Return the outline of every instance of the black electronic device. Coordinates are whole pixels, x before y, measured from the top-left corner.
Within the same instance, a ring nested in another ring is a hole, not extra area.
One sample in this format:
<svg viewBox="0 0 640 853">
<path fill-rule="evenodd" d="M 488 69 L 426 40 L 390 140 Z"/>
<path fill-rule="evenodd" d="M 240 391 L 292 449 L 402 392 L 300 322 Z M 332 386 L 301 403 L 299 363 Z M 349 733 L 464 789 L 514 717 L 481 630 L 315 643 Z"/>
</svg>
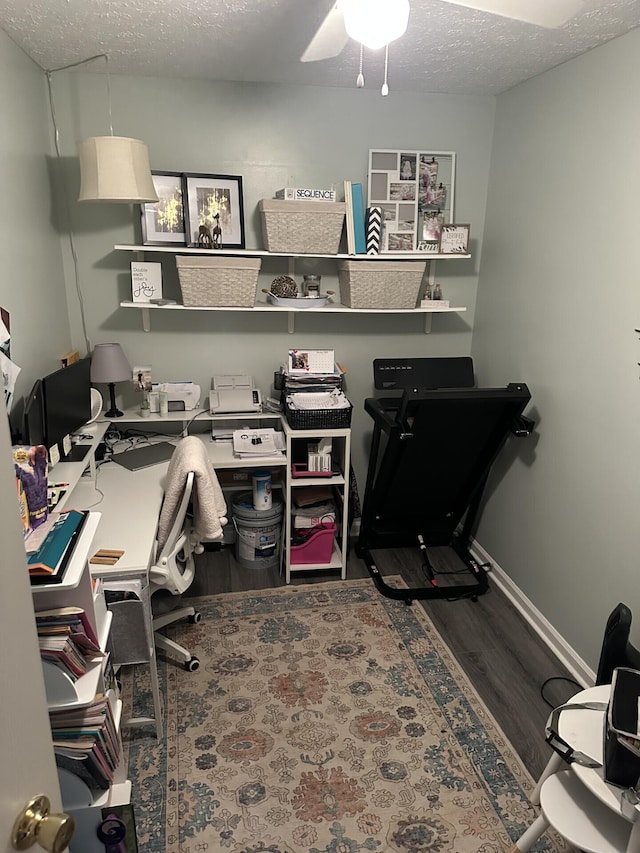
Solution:
<svg viewBox="0 0 640 853">
<path fill-rule="evenodd" d="M 44 429 L 46 446 L 50 448 L 61 443 L 65 437 L 75 432 L 90 420 L 92 414 L 90 368 L 91 360 L 87 357 L 45 376 L 42 380 L 44 403 Z M 69 462 L 76 458 L 85 458 L 87 450 L 78 444 L 78 452 L 60 456 Z"/>
<path fill-rule="evenodd" d="M 473 387 L 474 383 L 473 360 L 469 357 L 440 357 L 426 358 L 382 358 L 373 360 L 374 383 L 375 389 L 389 391 L 393 390 L 402 391 L 409 388 L 433 389 Z"/>
<path fill-rule="evenodd" d="M 31 446 L 42 445 L 46 445 L 46 441 L 44 417 L 44 398 L 43 394 L 42 379 L 37 379 L 25 401 L 24 414 L 24 422 L 23 433 L 24 439 L 23 443 Z"/>
<path fill-rule="evenodd" d="M 487 573 L 468 552 L 471 534 L 480 505 L 483 489 L 492 464 L 510 435 L 529 435 L 534 423 L 521 414 L 530 400 L 529 389 L 522 383 L 512 383 L 503 388 L 464 387 L 429 389 L 414 387 L 410 381 L 400 398 L 385 399 L 367 398 L 364 408 L 373 419 L 374 426 L 357 552 L 364 560 L 380 592 L 389 597 L 410 601 L 414 599 L 477 596 L 488 589 Z M 409 547 L 413 544 L 422 550 L 425 571 L 430 585 L 422 588 L 395 589 L 384 582 L 371 553 L 373 549 Z M 428 547 L 450 546 L 462 560 L 473 577 L 471 583 L 454 586 L 439 586 L 428 558 Z M 474 372 L 472 365 L 441 365 L 422 365 L 422 375 L 439 373 L 457 383 Z"/>
</svg>

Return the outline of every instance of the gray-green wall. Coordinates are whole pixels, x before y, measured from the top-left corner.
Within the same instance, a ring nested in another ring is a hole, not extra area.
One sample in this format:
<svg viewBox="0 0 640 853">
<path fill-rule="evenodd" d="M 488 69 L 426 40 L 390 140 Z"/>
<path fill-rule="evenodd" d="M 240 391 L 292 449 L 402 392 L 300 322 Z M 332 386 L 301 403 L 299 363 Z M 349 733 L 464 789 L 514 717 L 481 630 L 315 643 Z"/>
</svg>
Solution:
<svg viewBox="0 0 640 853">
<path fill-rule="evenodd" d="M 111 76 L 114 134 L 139 137 L 147 141 L 153 169 L 239 175 L 243 176 L 248 248 L 263 246 L 256 204 L 287 184 L 326 186 L 349 179 L 366 183 L 369 147 L 456 150 L 458 162 L 455 210 L 459 221 L 472 222 L 479 235 L 483 227 L 495 106 L 495 98 L 419 96 L 397 93 L 382 99 L 378 90 L 332 89 L 119 77 Z M 338 360 L 348 368 L 347 388 L 354 405 L 354 462 L 359 484 L 363 490 L 370 418 L 363 411 L 363 400 L 372 394 L 373 357 L 470 354 L 478 266 L 475 260 L 440 262 L 437 272 L 446 298 L 469 308 L 465 314 L 434 317 L 432 334 L 425 336 L 423 316 L 316 315 L 314 311 L 296 315 L 296 332 L 289 336 L 284 315 L 199 312 L 153 312 L 151 333 L 142 333 L 139 311 L 119 309 L 120 300 L 131 298 L 129 267 L 132 254 L 113 251 L 113 245 L 140 242 L 138 207 L 74 204 L 72 211 L 90 342 L 120 341 L 131 363 L 151 364 L 155 381 L 194 379 L 207 394 L 213 373 L 245 372 L 253 375 L 262 392 L 268 391 L 274 372 L 285 359 L 290 347 L 334 348 Z M 108 132 L 105 73 L 61 73 L 54 76 L 54 94 L 71 197 L 77 198 L 79 175 L 75 149 L 77 139 Z M 173 256 L 164 259 L 165 293 L 179 298 Z M 287 272 L 287 261 L 268 259 L 260 287 L 268 287 L 274 275 Z M 324 287 L 337 289 L 335 262 L 326 262 L 321 269 Z M 75 345 L 82 347 L 74 295 L 68 291 Z M 306 269 L 299 265 L 298 280 Z"/>
<path fill-rule="evenodd" d="M 70 346 L 70 326 L 65 297 L 58 213 L 54 205 L 52 188 L 55 177 L 52 166 L 45 76 L 0 29 L 0 100 L 3 117 L 0 133 L 0 161 L 2 165 L 2 205 L 0 233 L 0 305 L 10 312 L 12 340 L 11 349 L 12 359 L 22 368 L 16 384 L 16 402 L 12 420 L 19 419 L 22 397 L 27 394 L 34 380 L 60 366 L 59 358 Z"/>
<path fill-rule="evenodd" d="M 529 383 L 537 425 L 533 440 L 500 458 L 477 537 L 517 585 L 592 667 L 596 665 L 606 616 L 619 601 L 627 603 L 640 621 L 639 569 L 640 447 L 640 336 L 635 332 L 640 320 L 638 201 L 640 197 L 638 82 L 640 78 L 640 29 L 513 89 L 498 99 L 487 214 L 472 349 L 477 372 L 488 385 L 515 379 Z"/>
<path fill-rule="evenodd" d="M 477 539 L 577 652 L 594 667 L 605 616 L 620 598 L 639 611 L 635 583 L 638 547 L 635 518 L 638 501 L 638 335 L 636 203 L 640 191 L 637 160 L 638 112 L 633 109 L 640 59 L 638 30 L 494 99 L 393 93 L 385 100 L 376 92 L 112 77 L 114 133 L 146 139 L 154 169 L 235 174 L 244 177 L 248 246 L 261 246 L 255 210 L 256 202 L 287 183 L 325 185 L 347 179 L 365 181 L 369 147 L 454 149 L 458 155 L 456 220 L 471 222 L 473 260 L 439 263 L 437 276 L 448 299 L 468 307 L 467 313 L 434 318 L 432 335 L 423 335 L 420 317 L 298 316 L 296 334 L 287 335 L 284 317 L 238 314 L 155 312 L 150 333 L 141 332 L 139 312 L 118 308 L 129 295 L 128 254 L 113 251 L 113 244 L 139 242 L 138 210 L 126 206 L 78 205 L 77 139 L 107 133 L 105 77 L 102 73 L 55 74 L 54 92 L 63 157 L 60 167 L 69 196 L 89 343 L 120 340 L 131 362 L 151 363 L 156 380 L 192 378 L 207 388 L 213 371 L 243 370 L 252 373 L 264 391 L 289 346 L 333 347 L 348 369 L 348 392 L 355 405 L 355 462 L 361 489 L 370 427 L 361 405 L 372 392 L 371 365 L 374 356 L 474 355 L 480 385 L 501 385 L 514 379 L 530 384 L 537 427 L 533 439 L 509 444 L 492 478 Z M 58 164 L 51 158 L 45 76 L 0 32 L 0 87 L 8 116 L 0 140 L 5 169 L 1 303 L 12 311 L 15 359 L 23 366 L 22 393 L 72 344 L 84 353 L 85 344 L 59 188 L 52 197 L 50 186 Z M 165 291 L 177 296 L 177 280 L 165 262 Z M 271 259 L 262 285 L 282 269 Z M 322 271 L 328 287 L 333 273 L 329 264 Z"/>
</svg>

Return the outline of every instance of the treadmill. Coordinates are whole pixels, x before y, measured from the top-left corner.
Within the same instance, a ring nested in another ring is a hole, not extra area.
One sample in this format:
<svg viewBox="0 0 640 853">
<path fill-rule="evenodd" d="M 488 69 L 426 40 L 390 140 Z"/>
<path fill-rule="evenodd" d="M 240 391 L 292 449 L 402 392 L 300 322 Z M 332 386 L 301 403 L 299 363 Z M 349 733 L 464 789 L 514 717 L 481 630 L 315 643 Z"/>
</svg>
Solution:
<svg viewBox="0 0 640 853">
<path fill-rule="evenodd" d="M 395 392 L 395 396 L 367 398 L 364 405 L 374 424 L 361 519 L 361 529 L 355 553 L 364 560 L 379 591 L 387 597 L 411 603 L 415 599 L 476 597 L 488 591 L 487 571 L 469 553 L 469 543 L 491 466 L 510 436 L 529 436 L 535 423 L 522 414 L 531 397 L 525 383 L 511 383 L 503 388 L 475 388 L 473 364 L 471 357 L 450 358 L 376 359 L 373 364 L 375 389 Z M 415 546 L 421 549 L 428 586 L 400 589 L 386 585 L 372 554 L 373 550 Z M 468 584 L 440 586 L 428 555 L 429 546 L 450 546 L 463 562 L 470 575 Z"/>
</svg>

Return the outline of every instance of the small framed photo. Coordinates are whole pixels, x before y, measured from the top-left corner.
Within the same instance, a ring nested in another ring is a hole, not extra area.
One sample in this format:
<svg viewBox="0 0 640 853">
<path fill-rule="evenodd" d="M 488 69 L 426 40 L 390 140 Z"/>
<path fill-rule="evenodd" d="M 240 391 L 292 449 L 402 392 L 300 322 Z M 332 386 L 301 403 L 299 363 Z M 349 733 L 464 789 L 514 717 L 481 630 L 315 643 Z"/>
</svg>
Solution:
<svg viewBox="0 0 640 853">
<path fill-rule="evenodd" d="M 443 224 L 440 239 L 440 254 L 469 254 L 470 224 Z"/>
<path fill-rule="evenodd" d="M 152 180 L 158 196 L 158 202 L 141 204 L 141 220 L 143 245 L 157 245 L 174 244 L 185 245 L 185 234 L 182 179 L 182 173 L 176 172 L 161 172 L 152 170 Z"/>
<path fill-rule="evenodd" d="M 243 193 L 242 176 L 183 173 L 183 196 L 185 200 L 185 225 L 187 244 L 193 247 L 218 249 L 222 248 L 237 249 L 245 249 Z"/>
</svg>

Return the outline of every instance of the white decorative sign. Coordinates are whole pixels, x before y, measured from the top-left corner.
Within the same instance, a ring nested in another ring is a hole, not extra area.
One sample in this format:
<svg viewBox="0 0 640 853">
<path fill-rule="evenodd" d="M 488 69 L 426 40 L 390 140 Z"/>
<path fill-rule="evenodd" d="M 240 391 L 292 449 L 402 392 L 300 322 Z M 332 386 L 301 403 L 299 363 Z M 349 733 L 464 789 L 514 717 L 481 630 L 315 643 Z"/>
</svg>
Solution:
<svg viewBox="0 0 640 853">
<path fill-rule="evenodd" d="M 153 300 L 162 298 L 162 275 L 160 263 L 135 262 L 131 262 L 132 301 L 138 303 L 147 303 Z"/>
</svg>

